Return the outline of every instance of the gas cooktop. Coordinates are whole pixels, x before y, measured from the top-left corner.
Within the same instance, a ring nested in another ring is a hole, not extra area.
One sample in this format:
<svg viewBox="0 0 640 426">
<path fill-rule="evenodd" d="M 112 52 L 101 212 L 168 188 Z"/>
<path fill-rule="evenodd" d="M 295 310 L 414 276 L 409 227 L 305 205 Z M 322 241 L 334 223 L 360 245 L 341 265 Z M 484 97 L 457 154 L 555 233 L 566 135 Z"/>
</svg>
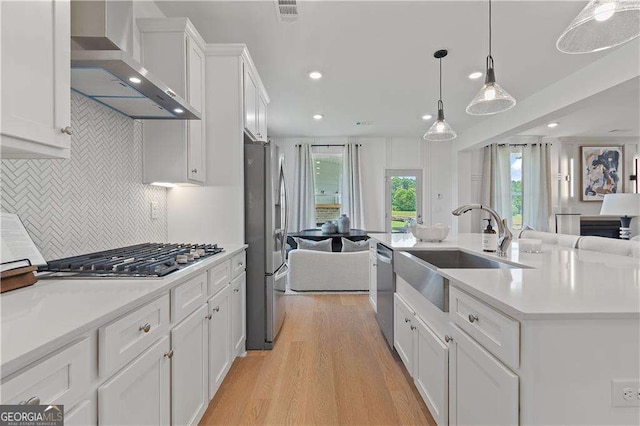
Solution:
<svg viewBox="0 0 640 426">
<path fill-rule="evenodd" d="M 188 266 L 224 251 L 215 244 L 180 244 L 158 243 L 145 243 L 136 245 L 49 261 L 38 269 L 38 278 L 160 278 Z"/>
</svg>

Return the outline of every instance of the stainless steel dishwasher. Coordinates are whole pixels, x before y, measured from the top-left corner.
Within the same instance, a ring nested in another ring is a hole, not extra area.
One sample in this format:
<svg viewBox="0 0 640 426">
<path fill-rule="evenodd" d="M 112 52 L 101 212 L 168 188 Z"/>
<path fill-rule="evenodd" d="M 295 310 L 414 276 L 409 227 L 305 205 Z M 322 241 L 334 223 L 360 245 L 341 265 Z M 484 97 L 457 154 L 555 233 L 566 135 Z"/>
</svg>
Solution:
<svg viewBox="0 0 640 426">
<path fill-rule="evenodd" d="M 377 266 L 377 311 L 376 318 L 382 332 L 390 347 L 393 348 L 394 340 L 393 326 L 394 314 L 394 299 L 395 285 L 393 265 L 393 250 L 387 247 L 382 244 L 378 243 L 376 248 Z"/>
</svg>

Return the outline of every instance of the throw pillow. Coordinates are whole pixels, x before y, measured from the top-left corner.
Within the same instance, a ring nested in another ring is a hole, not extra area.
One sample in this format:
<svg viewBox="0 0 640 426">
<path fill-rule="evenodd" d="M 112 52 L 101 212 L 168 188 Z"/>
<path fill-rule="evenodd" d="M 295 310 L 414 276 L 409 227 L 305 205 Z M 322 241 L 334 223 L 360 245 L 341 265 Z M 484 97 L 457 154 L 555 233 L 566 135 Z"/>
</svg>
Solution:
<svg viewBox="0 0 640 426">
<path fill-rule="evenodd" d="M 299 249 L 329 252 L 333 251 L 332 250 L 332 240 L 331 238 L 319 241 L 315 241 L 294 237 L 295 240 Z"/>
<path fill-rule="evenodd" d="M 369 241 L 367 240 L 356 241 L 352 241 L 346 238 L 342 237 L 342 252 L 355 252 L 364 251 L 368 250 L 369 246 Z"/>
</svg>

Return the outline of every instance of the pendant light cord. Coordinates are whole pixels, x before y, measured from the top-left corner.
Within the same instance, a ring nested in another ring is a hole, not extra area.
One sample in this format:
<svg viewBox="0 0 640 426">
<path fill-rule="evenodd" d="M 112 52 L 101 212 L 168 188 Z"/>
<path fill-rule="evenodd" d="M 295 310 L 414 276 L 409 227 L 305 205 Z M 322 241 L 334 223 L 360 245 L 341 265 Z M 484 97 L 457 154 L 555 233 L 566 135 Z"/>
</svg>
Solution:
<svg viewBox="0 0 640 426">
<path fill-rule="evenodd" d="M 491 0 L 489 0 L 489 56 L 493 55 L 492 54 L 492 5 Z"/>
<path fill-rule="evenodd" d="M 439 58 L 439 69 L 440 73 L 439 78 L 439 97 L 440 103 L 442 100 L 442 60 L 443 59 Z"/>
</svg>

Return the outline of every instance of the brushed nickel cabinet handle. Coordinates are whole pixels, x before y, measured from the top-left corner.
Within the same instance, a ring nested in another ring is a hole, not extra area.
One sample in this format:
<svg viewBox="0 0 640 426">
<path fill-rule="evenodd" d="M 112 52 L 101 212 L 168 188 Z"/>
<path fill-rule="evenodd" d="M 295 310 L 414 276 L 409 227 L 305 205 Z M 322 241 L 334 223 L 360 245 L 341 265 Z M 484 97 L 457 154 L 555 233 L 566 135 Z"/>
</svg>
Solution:
<svg viewBox="0 0 640 426">
<path fill-rule="evenodd" d="M 199 171 L 196 169 L 192 169 L 191 172 L 195 174 Z"/>
<path fill-rule="evenodd" d="M 405 317 L 405 323 L 409 323 L 410 321 L 410 319 Z"/>
<path fill-rule="evenodd" d="M 210 320 L 212 319 L 212 314 L 207 314 L 209 315 L 205 316 L 205 319 Z"/>
<path fill-rule="evenodd" d="M 73 130 L 71 126 L 67 126 L 63 128 L 61 128 L 61 132 L 67 134 L 67 135 L 71 135 L 73 134 Z"/>
<path fill-rule="evenodd" d="M 139 331 L 143 331 L 144 333 L 148 333 L 150 331 L 151 327 L 152 326 L 148 323 L 147 323 L 142 326 L 139 327 Z"/>
<path fill-rule="evenodd" d="M 239 289 L 237 288 L 233 290 L 235 292 L 233 293 L 238 293 L 239 291 Z"/>
<path fill-rule="evenodd" d="M 174 353 L 173 349 L 169 351 L 164 354 L 164 357 L 171 359 L 172 358 Z"/>
<path fill-rule="evenodd" d="M 40 405 L 40 398 L 36 396 L 35 396 L 25 400 L 21 401 L 17 404 L 20 405 Z"/>
<path fill-rule="evenodd" d="M 410 326 L 411 330 L 415 330 L 417 327 L 413 325 Z"/>
<path fill-rule="evenodd" d="M 453 338 L 447 335 L 445 335 L 445 342 L 449 343 L 449 342 L 453 341 Z"/>
<path fill-rule="evenodd" d="M 220 307 L 218 305 L 214 310 L 215 312 L 219 312 L 220 311 Z"/>
<path fill-rule="evenodd" d="M 479 320 L 478 316 L 477 315 L 469 314 L 468 318 L 471 323 L 473 323 Z"/>
</svg>

